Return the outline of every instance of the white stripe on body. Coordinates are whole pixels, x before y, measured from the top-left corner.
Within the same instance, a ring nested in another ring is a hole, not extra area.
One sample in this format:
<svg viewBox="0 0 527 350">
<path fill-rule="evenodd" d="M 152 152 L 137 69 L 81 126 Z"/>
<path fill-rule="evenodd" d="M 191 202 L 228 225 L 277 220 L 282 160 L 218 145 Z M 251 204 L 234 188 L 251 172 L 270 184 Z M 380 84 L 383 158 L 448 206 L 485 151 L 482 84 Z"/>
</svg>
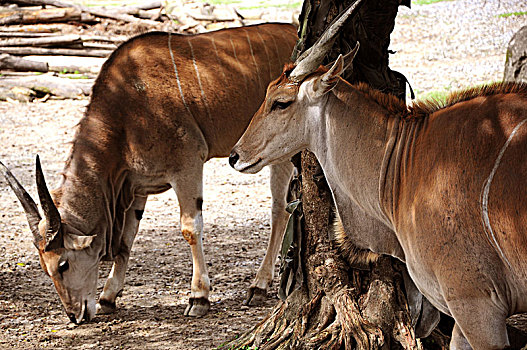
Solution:
<svg viewBox="0 0 527 350">
<path fill-rule="evenodd" d="M 489 215 L 488 210 L 488 203 L 490 188 L 492 182 L 496 172 L 501 162 L 503 156 L 506 150 L 519 129 L 527 120 L 527 119 L 524 119 L 514 128 L 506 142 L 500 151 L 493 168 L 490 174 L 485 183 L 484 187 L 482 191 L 482 199 L 481 203 L 482 211 L 482 218 L 484 225 L 486 235 L 490 242 L 498 252 L 502 258 L 507 264 L 511 269 L 512 267 L 498 243 L 493 231 L 492 227 L 490 223 Z"/>
<path fill-rule="evenodd" d="M 275 49 L 276 56 L 276 60 L 278 63 L 278 64 L 282 63 L 280 61 L 280 56 L 277 44 L 275 39 L 273 35 L 270 35 L 271 38 L 273 42 Z M 268 35 L 270 34 L 268 32 L 264 30 Z M 280 74 L 281 72 L 281 71 L 277 73 Z"/>
<path fill-rule="evenodd" d="M 246 35 L 247 41 L 249 45 L 251 55 L 255 66 L 258 79 L 259 88 L 261 89 L 262 87 L 262 85 L 260 77 L 260 71 L 257 64 L 254 54 L 251 41 L 247 31 L 244 29 Z"/>
<path fill-rule="evenodd" d="M 192 60 L 193 64 L 196 74 L 198 82 L 198 83 L 206 110 L 208 115 L 209 119 L 212 119 L 208 102 L 202 85 L 198 68 L 195 58 L 194 53 L 193 47 L 191 43 L 189 38 L 187 38 L 187 41 L 191 50 Z"/>
<path fill-rule="evenodd" d="M 232 38 L 229 38 L 231 45 L 233 49 L 234 56 L 236 60 L 240 66 L 242 68 L 243 68 L 243 66 L 241 62 L 239 61 L 237 56 L 236 51 L 234 44 L 232 40 Z M 248 91 L 248 86 L 247 79 L 242 69 L 241 72 L 240 72 L 243 77 L 245 83 L 246 91 Z"/>
<path fill-rule="evenodd" d="M 173 53 L 171 45 L 171 34 L 169 31 L 168 36 L 168 45 L 169 51 L 174 69 L 175 74 L 178 87 L 182 101 L 186 109 L 191 116 L 193 116 L 191 111 L 184 97 L 178 72 Z"/>
<path fill-rule="evenodd" d="M 271 80 L 274 78 L 272 72 L 269 53 L 268 53 L 266 44 L 265 43 L 263 38 L 260 33 L 260 29 L 261 28 L 257 27 L 257 33 L 261 41 L 262 45 L 263 45 L 267 60 L 269 73 L 269 79 Z"/>
<path fill-rule="evenodd" d="M 224 80 L 225 83 L 227 83 L 227 79 L 222 62 L 221 61 L 215 43 L 214 37 L 211 36 L 210 39 L 215 51 L 216 56 L 218 65 L 220 67 Z"/>
</svg>

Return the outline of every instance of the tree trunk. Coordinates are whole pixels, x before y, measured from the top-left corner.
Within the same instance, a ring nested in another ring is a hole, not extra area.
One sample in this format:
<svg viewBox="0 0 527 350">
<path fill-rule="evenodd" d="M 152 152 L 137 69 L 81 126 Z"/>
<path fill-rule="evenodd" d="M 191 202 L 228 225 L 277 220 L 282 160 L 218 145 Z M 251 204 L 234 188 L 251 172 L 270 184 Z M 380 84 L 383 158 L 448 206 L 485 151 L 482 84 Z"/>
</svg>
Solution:
<svg viewBox="0 0 527 350">
<path fill-rule="evenodd" d="M 331 238 L 333 215 L 331 195 L 319 164 L 312 153 L 304 151 L 301 158 L 301 194 L 304 228 L 300 237 L 293 240 L 296 253 L 290 254 L 294 260 L 295 256 L 300 256 L 299 273 L 290 273 L 295 267 L 285 268 L 286 275 L 282 274 L 281 295 L 293 290 L 263 321 L 251 330 L 225 347 L 231 348 L 256 347 L 260 349 L 400 349 L 421 349 L 424 345 L 415 337 L 414 324 L 406 297 L 403 279 L 406 269 L 403 264 L 389 257 L 383 257 L 371 265 L 366 264 L 359 269 L 351 267 L 343 257 Z M 361 46 L 353 65 L 344 75 L 349 82 L 363 81 L 382 91 L 393 94 L 404 100 L 406 77 L 388 68 L 388 48 L 398 6 L 406 4 L 399 0 L 369 0 L 363 2 L 357 15 L 348 21 L 341 32 L 325 62 L 332 62 L 340 53 L 345 54 L 359 41 Z M 333 19 L 350 5 L 351 0 L 305 0 L 300 18 L 299 41 L 292 56 L 293 60 L 302 52 L 313 44 Z M 425 348 L 442 349 L 448 348 L 448 338 L 434 330 L 431 343 Z"/>
</svg>

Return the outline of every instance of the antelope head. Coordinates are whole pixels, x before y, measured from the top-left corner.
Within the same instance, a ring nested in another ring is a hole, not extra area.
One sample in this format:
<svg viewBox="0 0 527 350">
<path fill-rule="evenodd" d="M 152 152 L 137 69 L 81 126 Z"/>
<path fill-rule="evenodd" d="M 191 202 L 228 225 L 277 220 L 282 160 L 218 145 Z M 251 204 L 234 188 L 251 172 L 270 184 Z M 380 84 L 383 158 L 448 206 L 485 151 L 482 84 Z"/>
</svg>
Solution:
<svg viewBox="0 0 527 350">
<path fill-rule="evenodd" d="M 294 64 L 286 66 L 281 76 L 269 84 L 264 102 L 254 116 L 245 132 L 234 147 L 229 158 L 230 165 L 236 170 L 246 173 L 256 173 L 267 165 L 280 162 L 292 156 L 302 150 L 308 148 L 310 135 L 317 131 L 317 117 L 321 114 L 327 95 L 336 85 L 345 69 L 353 60 L 359 48 L 359 44 L 345 56 L 340 55 L 329 70 L 320 66 L 326 54 L 331 47 L 340 28 L 351 15 L 356 12 L 361 0 L 354 3 L 333 22 L 312 47 L 307 50 L 298 58 Z"/>
<path fill-rule="evenodd" d="M 43 174 L 39 158 L 37 155 L 36 164 L 36 181 L 39 197 L 44 218 L 42 218 L 35 202 L 5 165 L 0 162 L 0 172 L 5 178 L 23 206 L 33 238 L 33 242 L 38 250 L 41 266 L 44 271 L 52 280 L 67 314 L 70 320 L 77 324 L 90 320 L 95 314 L 95 301 L 98 267 L 98 257 L 91 248 L 92 242 L 96 236 L 85 235 L 66 223 L 62 222 L 60 214 L 47 187 Z"/>
</svg>

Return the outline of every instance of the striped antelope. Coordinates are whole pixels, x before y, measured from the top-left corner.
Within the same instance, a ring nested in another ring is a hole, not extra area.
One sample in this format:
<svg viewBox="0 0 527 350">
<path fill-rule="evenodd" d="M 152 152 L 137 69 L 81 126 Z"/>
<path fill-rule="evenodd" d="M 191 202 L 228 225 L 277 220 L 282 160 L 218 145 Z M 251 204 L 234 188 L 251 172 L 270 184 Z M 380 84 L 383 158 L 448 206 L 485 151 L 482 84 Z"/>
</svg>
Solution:
<svg viewBox="0 0 527 350">
<path fill-rule="evenodd" d="M 0 169 L 24 207 L 39 255 L 42 268 L 52 279 L 70 321 L 78 324 L 93 318 L 96 312 L 106 313 L 115 310 L 117 297 L 123 288 L 125 272 L 131 249 L 148 196 L 174 188 L 179 199 L 181 232 L 191 247 L 193 264 L 190 300 L 185 315 L 196 316 L 208 313 L 210 284 L 202 246 L 202 181 L 203 163 L 214 157 L 225 157 L 248 125 L 251 116 L 263 99 L 267 85 L 288 59 L 297 38 L 295 27 L 287 24 L 264 24 L 189 36 L 158 32 L 145 34 L 132 39 L 118 48 L 105 63 L 94 85 L 91 100 L 84 117 L 80 122 L 59 188 L 49 193 L 38 158 L 36 181 L 44 218 L 40 214 L 35 203 L 3 164 Z M 271 166 L 272 210 L 272 231 L 267 253 L 252 287 L 266 289 L 273 278 L 274 265 L 286 219 L 285 194 L 292 169 L 288 163 Z M 103 259 L 115 262 L 97 304 L 95 299 L 99 260 Z"/>
<path fill-rule="evenodd" d="M 527 85 L 501 83 L 455 93 L 443 104 L 434 101 L 418 103 L 409 108 L 394 97 L 373 90 L 365 85 L 351 85 L 339 77 L 353 58 L 355 51 L 344 59 L 341 55 L 329 70 L 318 66 L 323 58 L 322 39 L 311 51 L 285 70 L 280 77 L 269 85 L 265 100 L 231 154 L 230 163 L 242 173 L 256 173 L 265 165 L 276 164 L 303 149 L 309 149 L 317 156 L 331 189 L 338 213 L 351 240 L 359 247 L 394 256 L 406 262 L 410 276 L 418 288 L 436 308 L 454 318 L 455 324 L 450 349 L 502 349 L 509 345 L 505 319 L 513 313 L 527 312 Z M 368 219 L 357 226 L 357 218 Z"/>
</svg>

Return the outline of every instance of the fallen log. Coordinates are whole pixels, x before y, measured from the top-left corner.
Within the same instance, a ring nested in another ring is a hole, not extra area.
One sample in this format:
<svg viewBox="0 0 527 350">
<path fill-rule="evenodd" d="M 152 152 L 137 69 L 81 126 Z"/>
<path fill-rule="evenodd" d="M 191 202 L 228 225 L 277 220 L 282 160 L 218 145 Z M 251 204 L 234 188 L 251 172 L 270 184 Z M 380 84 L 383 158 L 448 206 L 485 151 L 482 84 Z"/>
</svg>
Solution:
<svg viewBox="0 0 527 350">
<path fill-rule="evenodd" d="M 34 32 L 23 32 L 9 31 L 5 32 L 1 30 L 4 28 L 0 29 L 0 38 L 37 38 L 54 36 L 61 35 L 49 32 L 38 33 Z"/>
<path fill-rule="evenodd" d="M 83 42 L 93 41 L 104 42 L 118 43 L 122 43 L 128 40 L 129 38 L 130 37 L 124 35 L 116 36 L 100 36 L 86 35 L 82 35 L 80 36 Z"/>
<path fill-rule="evenodd" d="M 13 10 L 0 12 L 0 23 L 5 22 L 2 24 L 28 24 L 39 23 L 62 22 L 77 20 L 81 20 L 81 12 L 78 8 L 71 7 L 65 8 L 54 8 L 34 10 Z"/>
<path fill-rule="evenodd" d="M 75 32 L 78 28 L 74 25 L 66 23 L 48 23 L 46 24 L 36 24 L 20 25 L 4 26 L 0 26 L 0 33 L 44 33 L 53 34 L 67 32 Z"/>
<path fill-rule="evenodd" d="M 5 25 L 16 24 L 21 23 L 21 22 L 23 19 L 23 14 L 21 13 L 12 13 L 12 14 L 4 16 L 0 18 L 0 25 Z"/>
<path fill-rule="evenodd" d="M 117 45 L 113 43 L 109 43 L 91 42 L 83 42 L 82 45 L 85 48 L 89 49 L 108 50 L 112 51 L 116 49 L 117 47 Z"/>
<path fill-rule="evenodd" d="M 34 32 L 8 31 L 2 31 L 3 28 L 0 28 L 0 41 L 4 38 L 54 38 L 63 37 L 66 36 L 58 33 L 48 32 Z M 84 42 L 90 42 L 94 41 L 98 42 L 121 43 L 126 41 L 130 38 L 124 35 L 116 36 L 87 35 L 76 35 Z"/>
<path fill-rule="evenodd" d="M 146 2 L 142 4 L 130 6 L 116 7 L 117 11 L 131 15 L 135 15 L 139 10 L 145 11 L 157 9 L 162 7 L 162 5 L 161 1 L 153 1 L 149 2 Z"/>
<path fill-rule="evenodd" d="M 20 47 L 0 47 L 0 54 L 5 53 L 13 55 L 23 56 L 32 55 L 50 55 L 73 56 L 96 57 L 106 57 L 110 55 L 112 51 L 110 50 L 84 49 L 75 49 L 53 48 Z"/>
<path fill-rule="evenodd" d="M 222 22 L 227 22 L 234 21 L 238 20 L 238 18 L 232 17 L 220 17 L 212 15 L 205 15 L 190 13 L 190 12 L 186 14 L 195 20 L 200 21 Z"/>
<path fill-rule="evenodd" d="M 19 71 L 49 72 L 48 71 L 49 68 L 47 62 L 41 62 L 33 61 L 17 57 L 12 56 L 7 54 L 0 54 L 0 70 L 5 69 Z"/>
<path fill-rule="evenodd" d="M 68 98 L 81 98 L 87 96 L 91 93 L 91 89 L 95 79 L 72 79 L 56 77 L 48 74 L 34 76 L 8 77 L 0 77 L 0 100 L 15 99 L 20 100 L 20 91 L 33 92 L 34 96 L 29 97 L 41 97 L 48 94 L 55 98 L 63 99 Z"/>
<path fill-rule="evenodd" d="M 151 11 L 139 10 L 135 13 L 132 14 L 137 17 L 142 19 L 146 19 L 156 21 L 163 21 L 162 18 L 162 14 L 160 10 L 161 9 L 159 9 L 155 11 Z"/>
<path fill-rule="evenodd" d="M 23 46 L 52 46 L 71 45 L 83 43 L 79 35 L 75 35 L 71 34 L 72 35 L 46 36 L 47 37 L 26 38 L 18 38 L 0 39 L 0 47 Z"/>
<path fill-rule="evenodd" d="M 91 8 L 84 7 L 79 5 L 79 6 L 83 12 L 88 12 L 95 16 L 113 19 L 125 22 L 135 23 L 147 25 L 152 26 L 156 26 L 160 23 L 155 21 L 145 19 L 141 19 L 133 16 L 103 9 Z"/>
<path fill-rule="evenodd" d="M 140 19 L 130 15 L 104 9 L 98 8 L 90 8 L 85 6 L 74 4 L 68 3 L 58 0 L 17 0 L 13 2 L 19 3 L 35 5 L 40 6 L 54 6 L 60 8 L 68 8 L 73 7 L 83 12 L 89 13 L 95 16 L 114 19 L 126 22 L 141 23 L 147 25 L 156 25 L 160 23 L 158 22 L 148 20 Z"/>
</svg>

